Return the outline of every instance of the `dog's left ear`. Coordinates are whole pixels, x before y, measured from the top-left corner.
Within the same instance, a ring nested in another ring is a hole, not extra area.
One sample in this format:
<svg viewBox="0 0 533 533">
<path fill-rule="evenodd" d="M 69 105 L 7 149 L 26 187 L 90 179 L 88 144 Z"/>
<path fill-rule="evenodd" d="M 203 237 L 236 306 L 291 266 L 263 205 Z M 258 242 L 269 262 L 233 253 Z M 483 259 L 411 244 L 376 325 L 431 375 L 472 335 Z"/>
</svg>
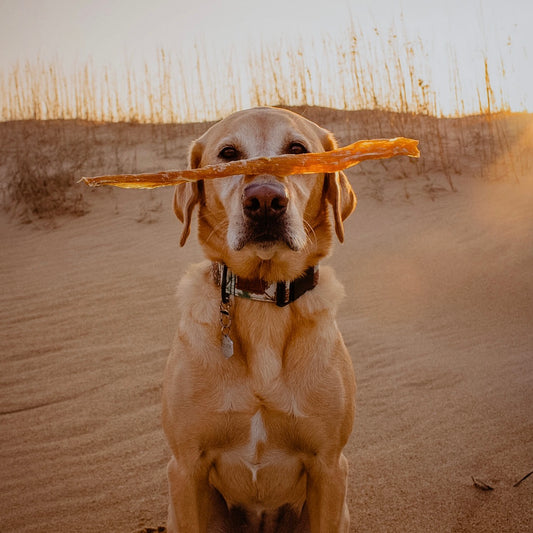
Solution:
<svg viewBox="0 0 533 533">
<path fill-rule="evenodd" d="M 343 222 L 354 210 L 356 206 L 356 196 L 348 180 L 343 172 L 337 172 L 330 174 L 326 174 L 325 189 L 326 187 L 326 198 L 331 204 L 333 208 L 336 235 L 341 243 L 344 242 L 344 227 Z"/>
<path fill-rule="evenodd" d="M 336 235 L 341 243 L 344 242 L 344 227 L 343 222 L 354 210 L 356 206 L 356 196 L 345 174 L 340 172 L 326 174 L 324 186 L 325 197 L 329 201 L 333 208 Z M 325 150 L 328 151 L 337 148 L 337 143 L 332 134 L 328 132 L 322 142 Z"/>
<path fill-rule="evenodd" d="M 184 225 L 180 240 L 180 246 L 184 246 L 190 233 L 190 228 L 192 220 L 192 216 L 195 206 L 201 202 L 203 197 L 203 181 L 189 182 L 175 186 L 175 191 L 173 205 L 174 211 L 177 217 Z M 199 167 L 203 151 L 203 147 L 200 143 L 196 142 L 192 145 L 189 157 L 189 167 L 192 169 Z"/>
</svg>

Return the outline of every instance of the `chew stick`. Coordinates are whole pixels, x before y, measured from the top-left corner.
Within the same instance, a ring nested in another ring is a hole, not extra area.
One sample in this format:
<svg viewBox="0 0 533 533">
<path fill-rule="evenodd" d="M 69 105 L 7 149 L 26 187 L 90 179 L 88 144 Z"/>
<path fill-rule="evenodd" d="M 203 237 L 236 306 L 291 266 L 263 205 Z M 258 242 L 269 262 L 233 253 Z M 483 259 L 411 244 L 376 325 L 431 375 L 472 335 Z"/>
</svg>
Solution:
<svg viewBox="0 0 533 533">
<path fill-rule="evenodd" d="M 341 148 L 320 153 L 288 154 L 270 157 L 260 157 L 206 166 L 195 169 L 162 171 L 153 173 L 110 175 L 80 178 L 88 185 L 93 187 L 97 186 L 108 185 L 124 188 L 137 188 L 150 189 L 164 186 L 177 185 L 185 182 L 226 177 L 237 175 L 258 175 L 267 173 L 278 176 L 286 176 L 296 174 L 330 173 L 346 169 L 364 160 L 389 158 L 400 155 L 419 157 L 418 140 L 400 137 L 393 139 L 362 140 Z"/>
</svg>

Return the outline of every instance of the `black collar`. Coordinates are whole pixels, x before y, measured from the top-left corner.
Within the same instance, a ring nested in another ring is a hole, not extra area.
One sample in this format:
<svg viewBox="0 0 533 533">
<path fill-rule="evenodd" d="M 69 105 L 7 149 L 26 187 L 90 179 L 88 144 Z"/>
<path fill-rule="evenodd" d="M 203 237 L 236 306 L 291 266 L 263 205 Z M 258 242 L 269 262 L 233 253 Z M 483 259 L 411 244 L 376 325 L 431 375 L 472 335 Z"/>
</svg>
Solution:
<svg viewBox="0 0 533 533">
<path fill-rule="evenodd" d="M 213 262 L 212 267 L 213 277 L 217 286 L 221 287 L 222 301 L 227 304 L 231 295 L 254 300 L 275 303 L 278 307 L 283 307 L 294 301 L 317 285 L 319 277 L 319 272 L 318 265 L 309 267 L 302 276 L 292 281 L 279 282 L 270 284 L 260 278 L 248 279 L 237 276 L 225 264 Z"/>
</svg>

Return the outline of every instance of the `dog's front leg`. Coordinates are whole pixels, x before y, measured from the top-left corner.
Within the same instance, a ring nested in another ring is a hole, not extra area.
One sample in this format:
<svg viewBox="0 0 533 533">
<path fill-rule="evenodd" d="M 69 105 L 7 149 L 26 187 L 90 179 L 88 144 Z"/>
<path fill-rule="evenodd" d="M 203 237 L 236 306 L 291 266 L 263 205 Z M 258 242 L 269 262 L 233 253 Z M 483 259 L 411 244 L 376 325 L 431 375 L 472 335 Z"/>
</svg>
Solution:
<svg viewBox="0 0 533 533">
<path fill-rule="evenodd" d="M 348 533 L 350 520 L 346 499 L 346 494 L 348 470 L 348 461 L 342 453 L 337 461 L 333 461 L 331 465 L 324 462 L 318 456 L 308 470 L 307 491 L 307 505 L 309 512 L 310 525 L 311 533 Z"/>
<path fill-rule="evenodd" d="M 206 533 L 210 514 L 210 499 L 211 491 L 207 479 L 207 472 L 203 472 L 192 465 L 177 461 L 173 456 L 167 467 L 169 485 L 170 499 L 167 526 L 168 533 Z"/>
</svg>

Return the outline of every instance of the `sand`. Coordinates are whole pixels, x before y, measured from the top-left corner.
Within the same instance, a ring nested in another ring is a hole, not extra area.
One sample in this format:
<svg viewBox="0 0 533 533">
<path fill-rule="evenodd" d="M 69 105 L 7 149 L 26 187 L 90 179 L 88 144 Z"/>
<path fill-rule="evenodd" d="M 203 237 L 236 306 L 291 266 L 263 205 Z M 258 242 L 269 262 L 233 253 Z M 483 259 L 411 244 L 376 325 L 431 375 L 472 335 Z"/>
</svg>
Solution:
<svg viewBox="0 0 533 533">
<path fill-rule="evenodd" d="M 346 240 L 327 262 L 334 266 L 348 293 L 337 319 L 353 359 L 358 385 L 355 428 L 346 450 L 350 465 L 349 504 L 354 532 L 533 532 L 533 476 L 514 486 L 533 467 L 533 181 L 525 175 L 518 184 L 511 181 L 488 182 L 463 174 L 454 178 L 458 193 L 440 191 L 436 197 L 415 186 L 407 196 L 404 182 L 388 182 L 378 198 L 369 187 L 358 187 L 357 168 L 349 173 L 359 197 L 359 207 L 346 224 Z M 179 226 L 171 211 L 171 190 L 142 191 L 96 192 L 90 196 L 91 211 L 81 218 L 61 218 L 54 229 L 20 224 L 2 212 L 0 226 L 2 248 L 0 274 L 0 425 L 0 532 L 145 532 L 165 524 L 167 500 L 165 469 L 169 454 L 160 425 L 160 397 L 162 374 L 175 326 L 174 288 L 187 265 L 203 258 L 194 238 L 182 249 L 178 248 Z M 480 490 L 482 481 L 494 490 Z"/>
</svg>

